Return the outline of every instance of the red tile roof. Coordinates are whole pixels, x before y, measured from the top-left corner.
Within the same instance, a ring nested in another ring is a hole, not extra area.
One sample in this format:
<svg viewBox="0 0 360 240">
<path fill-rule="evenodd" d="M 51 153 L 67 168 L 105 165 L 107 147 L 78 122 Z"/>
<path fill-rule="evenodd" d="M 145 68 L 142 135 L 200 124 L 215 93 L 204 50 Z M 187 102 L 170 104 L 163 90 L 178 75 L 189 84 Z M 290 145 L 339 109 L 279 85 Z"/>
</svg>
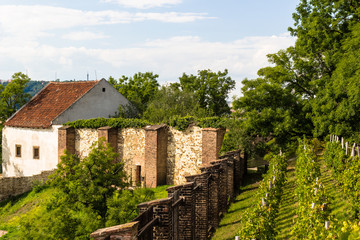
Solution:
<svg viewBox="0 0 360 240">
<path fill-rule="evenodd" d="M 52 121 L 73 104 L 100 81 L 84 81 L 82 82 L 51 82 L 47 85 L 23 107 L 5 122 L 4 126 L 37 128 L 47 128 L 52 125 Z"/>
</svg>

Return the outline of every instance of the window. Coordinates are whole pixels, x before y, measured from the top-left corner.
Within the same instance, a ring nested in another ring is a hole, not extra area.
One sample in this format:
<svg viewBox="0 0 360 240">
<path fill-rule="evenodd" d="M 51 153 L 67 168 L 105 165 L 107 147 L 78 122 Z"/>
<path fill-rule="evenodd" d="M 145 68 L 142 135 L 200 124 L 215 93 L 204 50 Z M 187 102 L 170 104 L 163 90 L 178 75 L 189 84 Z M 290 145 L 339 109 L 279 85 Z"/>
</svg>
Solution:
<svg viewBox="0 0 360 240">
<path fill-rule="evenodd" d="M 34 146 L 33 149 L 33 159 L 39 159 L 40 157 L 40 153 L 39 146 Z"/>
<path fill-rule="evenodd" d="M 102 92 L 105 92 L 107 90 L 104 88 L 102 88 Z"/>
<path fill-rule="evenodd" d="M 15 156 L 17 157 L 21 157 L 21 145 L 16 144 L 15 147 Z"/>
</svg>

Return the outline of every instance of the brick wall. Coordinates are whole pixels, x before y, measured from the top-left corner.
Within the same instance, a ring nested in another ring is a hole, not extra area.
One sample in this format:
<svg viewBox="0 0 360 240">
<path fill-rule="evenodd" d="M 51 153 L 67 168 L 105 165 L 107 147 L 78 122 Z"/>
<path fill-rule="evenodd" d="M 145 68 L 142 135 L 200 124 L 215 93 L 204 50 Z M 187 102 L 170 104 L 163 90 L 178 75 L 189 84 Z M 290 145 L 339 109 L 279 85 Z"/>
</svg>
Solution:
<svg viewBox="0 0 360 240">
<path fill-rule="evenodd" d="M 138 233 L 132 235 L 133 239 L 160 240 L 168 239 L 175 240 L 209 240 L 220 222 L 220 216 L 225 213 L 230 203 L 234 198 L 236 190 L 239 186 L 244 176 L 243 163 L 239 150 L 225 154 L 220 160 L 212 161 L 209 165 L 201 167 L 201 173 L 196 175 L 187 176 L 187 183 L 168 188 L 168 198 L 156 200 L 140 204 L 138 206 L 140 214 L 134 221 L 138 227 Z M 113 232 L 111 230 L 101 229 L 102 232 L 111 232 L 105 236 L 109 239 L 124 239 L 121 234 L 125 234 L 129 235 L 129 233 Z M 90 235 L 96 240 L 103 240 L 104 235 L 100 236 L 96 235 L 99 230 Z"/>
</svg>

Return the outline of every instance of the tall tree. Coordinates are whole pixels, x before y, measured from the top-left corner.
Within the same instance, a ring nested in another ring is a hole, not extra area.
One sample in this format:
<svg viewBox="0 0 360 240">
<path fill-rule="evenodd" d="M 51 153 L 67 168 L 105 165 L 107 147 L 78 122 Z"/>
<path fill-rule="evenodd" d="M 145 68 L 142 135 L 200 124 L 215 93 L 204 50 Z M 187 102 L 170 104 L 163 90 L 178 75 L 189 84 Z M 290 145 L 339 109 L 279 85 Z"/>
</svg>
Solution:
<svg viewBox="0 0 360 240">
<path fill-rule="evenodd" d="M 159 84 L 157 79 L 160 76 L 151 72 L 142 73 L 140 72 L 133 75 L 133 77 L 129 77 L 123 76 L 117 80 L 110 76 L 109 79 L 109 83 L 110 83 L 135 106 L 141 116 L 146 109 L 150 100 L 155 96 L 159 89 Z"/>
<path fill-rule="evenodd" d="M 226 68 L 223 72 L 219 71 L 217 73 L 210 70 L 199 70 L 197 76 L 193 75 L 188 75 L 184 73 L 179 79 L 181 89 L 186 92 L 190 92 L 194 93 L 196 99 L 199 103 L 201 108 L 212 111 L 214 115 L 219 116 L 223 114 L 230 114 L 230 108 L 226 101 L 231 90 L 235 88 L 235 81 L 231 79 L 228 75 L 228 71 Z"/>
<path fill-rule="evenodd" d="M 259 79 L 244 81 L 244 96 L 236 100 L 234 105 L 243 115 L 247 126 L 255 128 L 257 133 L 264 134 L 272 133 L 276 139 L 295 135 L 300 136 L 304 134 L 322 137 L 340 127 L 333 125 L 335 112 L 329 114 L 332 109 L 342 109 L 342 120 L 351 118 L 353 108 L 346 108 L 345 105 L 354 104 L 351 100 L 339 108 L 340 99 L 351 89 L 344 87 L 349 85 L 339 78 L 340 67 L 346 54 L 346 46 L 352 37 L 354 27 L 359 21 L 359 1 L 333 0 L 301 0 L 293 16 L 295 26 L 289 28 L 291 35 L 297 38 L 294 46 L 276 53 L 268 55 L 269 62 L 274 65 L 259 70 Z M 271 91 L 275 89 L 282 94 L 279 100 L 279 95 Z M 291 104 L 282 104 L 284 99 Z M 351 87 L 358 86 L 354 83 Z M 339 99 L 334 101 L 333 97 Z M 285 132 L 279 131 L 282 128 Z"/>
</svg>

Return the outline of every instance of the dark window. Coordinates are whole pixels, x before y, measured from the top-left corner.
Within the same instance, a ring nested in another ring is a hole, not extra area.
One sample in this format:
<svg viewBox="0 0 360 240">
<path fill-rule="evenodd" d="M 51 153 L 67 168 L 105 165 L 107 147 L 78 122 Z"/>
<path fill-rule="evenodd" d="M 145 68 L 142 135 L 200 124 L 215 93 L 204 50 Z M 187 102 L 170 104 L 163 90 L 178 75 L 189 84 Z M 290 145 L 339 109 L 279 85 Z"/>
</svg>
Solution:
<svg viewBox="0 0 360 240">
<path fill-rule="evenodd" d="M 21 145 L 16 145 L 15 147 L 16 157 L 21 157 Z"/>
<path fill-rule="evenodd" d="M 38 146 L 34 146 L 33 149 L 33 159 L 39 159 L 40 157 L 40 151 Z"/>
<path fill-rule="evenodd" d="M 105 92 L 107 90 L 104 88 L 102 88 L 102 92 Z"/>
</svg>

